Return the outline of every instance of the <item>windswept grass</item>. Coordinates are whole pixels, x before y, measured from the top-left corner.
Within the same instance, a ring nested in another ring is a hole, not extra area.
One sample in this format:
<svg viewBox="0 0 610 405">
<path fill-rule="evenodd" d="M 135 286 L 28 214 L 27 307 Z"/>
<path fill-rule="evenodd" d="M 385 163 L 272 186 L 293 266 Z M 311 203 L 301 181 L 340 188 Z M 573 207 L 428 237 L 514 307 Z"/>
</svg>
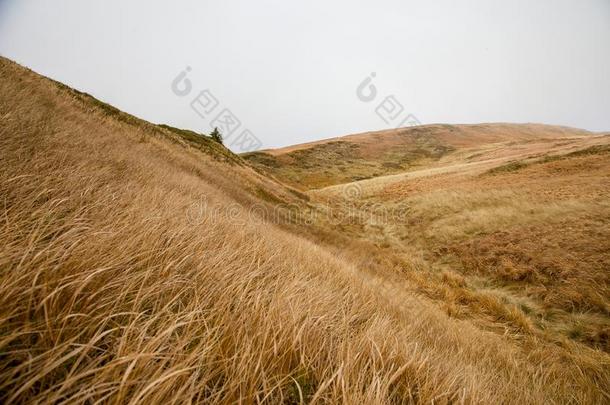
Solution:
<svg viewBox="0 0 610 405">
<path fill-rule="evenodd" d="M 520 340 L 524 334 L 562 345 L 566 339 L 600 351 L 610 352 L 610 281 L 607 270 L 610 265 L 610 206 L 608 198 L 610 166 L 607 156 L 608 147 L 603 137 L 566 143 L 572 151 L 558 155 L 542 156 L 513 170 L 495 160 L 500 169 L 490 176 L 490 171 L 468 171 L 457 165 L 419 172 L 417 176 L 375 179 L 357 183 L 362 191 L 360 201 L 352 202 L 361 211 L 357 217 L 365 219 L 347 229 L 352 237 L 368 241 L 383 249 L 386 256 L 397 256 L 405 262 L 405 277 L 413 282 L 417 291 L 434 300 L 452 317 L 470 320 L 484 329 L 509 334 Z M 393 220 L 380 223 L 366 222 L 378 210 L 403 213 Z M 341 194 L 335 187 L 316 191 L 315 195 L 332 203 Z"/>
<path fill-rule="evenodd" d="M 0 58 L 0 241 L 0 400 L 4 403 L 343 403 L 602 403 L 608 401 L 609 364 L 607 355 L 567 342 L 563 345 L 540 343 L 529 337 L 522 341 L 483 330 L 468 320 L 449 316 L 424 293 L 414 293 L 412 280 L 390 269 L 381 274 L 373 262 L 366 266 L 358 258 L 376 253 L 362 244 L 354 252 L 334 250 L 270 223 L 256 221 L 245 211 L 250 205 L 265 204 L 252 190 L 264 190 L 263 195 L 302 204 L 296 193 L 242 165 L 229 165 L 152 124 L 137 126 L 89 107 L 68 94 L 58 93 L 55 84 Z M 469 281 L 457 274 L 443 273 L 442 284 L 448 288 L 466 288 Z M 501 305 L 501 300 L 489 299 L 490 305 Z"/>
</svg>

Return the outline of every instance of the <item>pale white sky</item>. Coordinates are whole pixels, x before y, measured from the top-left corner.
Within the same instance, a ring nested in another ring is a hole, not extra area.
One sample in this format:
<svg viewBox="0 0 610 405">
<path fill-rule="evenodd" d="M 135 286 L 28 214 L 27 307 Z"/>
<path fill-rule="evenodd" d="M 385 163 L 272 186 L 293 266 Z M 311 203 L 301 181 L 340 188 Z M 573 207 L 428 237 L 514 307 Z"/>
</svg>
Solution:
<svg viewBox="0 0 610 405">
<path fill-rule="evenodd" d="M 0 53 L 40 73 L 87 92 L 123 110 L 153 122 L 169 124 L 207 133 L 215 114 L 228 107 L 243 124 L 234 134 L 248 128 L 267 148 L 394 126 L 394 122 L 385 123 L 374 111 L 384 97 L 391 95 L 423 123 L 536 122 L 571 126 L 593 130 L 610 130 L 610 0 L 518 0 L 422 1 L 389 0 L 367 1 L 278 0 L 156 1 L 0 0 Z M 190 101 L 207 88 L 219 103 L 216 109 L 202 118 L 190 106 Z M 172 80 L 189 65 L 192 91 L 182 98 L 171 90 Z M 356 96 L 357 88 L 373 71 L 376 75 L 372 82 L 378 93 L 375 100 L 365 103 Z"/>
</svg>

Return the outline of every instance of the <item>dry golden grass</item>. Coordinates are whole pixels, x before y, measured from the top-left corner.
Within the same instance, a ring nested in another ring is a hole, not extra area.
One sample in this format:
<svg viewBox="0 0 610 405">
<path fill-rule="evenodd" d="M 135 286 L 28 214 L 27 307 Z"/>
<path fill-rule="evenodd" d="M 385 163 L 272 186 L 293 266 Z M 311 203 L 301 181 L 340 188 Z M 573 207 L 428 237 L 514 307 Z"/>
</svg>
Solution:
<svg viewBox="0 0 610 405">
<path fill-rule="evenodd" d="M 585 138 L 565 140 L 558 144 L 555 140 L 546 141 L 546 151 L 541 141 L 505 145 L 485 146 L 485 154 L 495 158 L 459 164 L 455 156 L 431 168 L 404 174 L 388 176 L 358 182 L 361 198 L 353 203 L 360 214 L 347 230 L 353 238 L 370 241 L 383 250 L 385 255 L 400 257 L 405 263 L 405 277 L 415 284 L 415 290 L 433 299 L 452 317 L 469 320 L 486 330 L 512 334 L 518 340 L 523 333 L 561 346 L 567 341 L 605 352 L 597 355 L 605 363 L 610 349 L 610 208 L 610 162 L 608 158 L 610 138 L 606 136 L 593 136 Z M 313 191 L 314 197 L 341 208 L 341 190 L 352 186 L 335 186 Z M 395 220 L 374 224 L 366 214 L 381 208 L 391 212 L 403 212 Z"/>
<path fill-rule="evenodd" d="M 401 271 L 377 272 L 378 265 L 360 260 L 380 253 L 364 244 L 353 250 L 329 248 L 273 224 L 256 222 L 245 210 L 254 203 L 266 204 L 255 193 L 305 205 L 289 190 L 243 166 L 217 161 L 171 133 L 143 123 L 121 121 L 34 74 L 2 58 L 0 62 L 0 241 L 0 401 L 7 403 L 422 403 L 602 403 L 608 401 L 609 362 L 606 354 L 572 343 L 552 344 L 524 334 L 522 340 L 484 330 L 471 321 L 450 317 L 423 293 L 414 293 L 412 280 Z M 466 282 L 457 274 L 443 273 L 440 285 L 462 289 Z M 327 230 L 302 229 L 303 234 L 321 234 Z"/>
</svg>

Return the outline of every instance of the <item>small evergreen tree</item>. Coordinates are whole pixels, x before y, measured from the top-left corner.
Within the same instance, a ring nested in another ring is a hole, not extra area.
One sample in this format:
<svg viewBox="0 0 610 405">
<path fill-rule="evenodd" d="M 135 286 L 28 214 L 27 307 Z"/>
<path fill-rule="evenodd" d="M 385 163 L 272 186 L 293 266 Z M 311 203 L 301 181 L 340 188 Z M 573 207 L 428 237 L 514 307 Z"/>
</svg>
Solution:
<svg viewBox="0 0 610 405">
<path fill-rule="evenodd" d="M 216 126 L 210 135 L 210 136 L 213 140 L 221 144 L 223 144 L 223 140 L 222 135 Z"/>
</svg>

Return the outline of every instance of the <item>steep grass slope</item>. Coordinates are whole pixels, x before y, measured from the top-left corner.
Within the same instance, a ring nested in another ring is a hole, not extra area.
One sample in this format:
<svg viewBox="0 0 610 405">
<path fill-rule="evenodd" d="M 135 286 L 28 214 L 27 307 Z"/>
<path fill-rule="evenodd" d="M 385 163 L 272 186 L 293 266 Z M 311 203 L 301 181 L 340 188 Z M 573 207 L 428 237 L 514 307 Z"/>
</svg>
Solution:
<svg viewBox="0 0 610 405">
<path fill-rule="evenodd" d="M 261 213 L 284 202 L 303 210 L 310 204 L 323 215 L 326 207 L 317 202 L 308 203 L 296 192 L 262 176 L 224 152 L 201 147 L 199 140 L 124 115 L 110 114 L 98 104 L 4 59 L 0 59 L 0 386 L 0 401 L 7 403 L 236 403 L 529 403 L 600 403 L 608 401 L 609 363 L 604 353 L 572 344 L 558 345 L 524 335 L 521 339 L 485 330 L 471 321 L 448 316 L 435 301 L 416 291 L 402 269 L 388 268 L 383 275 L 353 256 L 299 235 L 320 235 L 328 230 L 305 224 L 291 224 L 282 215 L 269 223 Z M 360 248 L 360 255 L 377 252 Z"/>
</svg>

